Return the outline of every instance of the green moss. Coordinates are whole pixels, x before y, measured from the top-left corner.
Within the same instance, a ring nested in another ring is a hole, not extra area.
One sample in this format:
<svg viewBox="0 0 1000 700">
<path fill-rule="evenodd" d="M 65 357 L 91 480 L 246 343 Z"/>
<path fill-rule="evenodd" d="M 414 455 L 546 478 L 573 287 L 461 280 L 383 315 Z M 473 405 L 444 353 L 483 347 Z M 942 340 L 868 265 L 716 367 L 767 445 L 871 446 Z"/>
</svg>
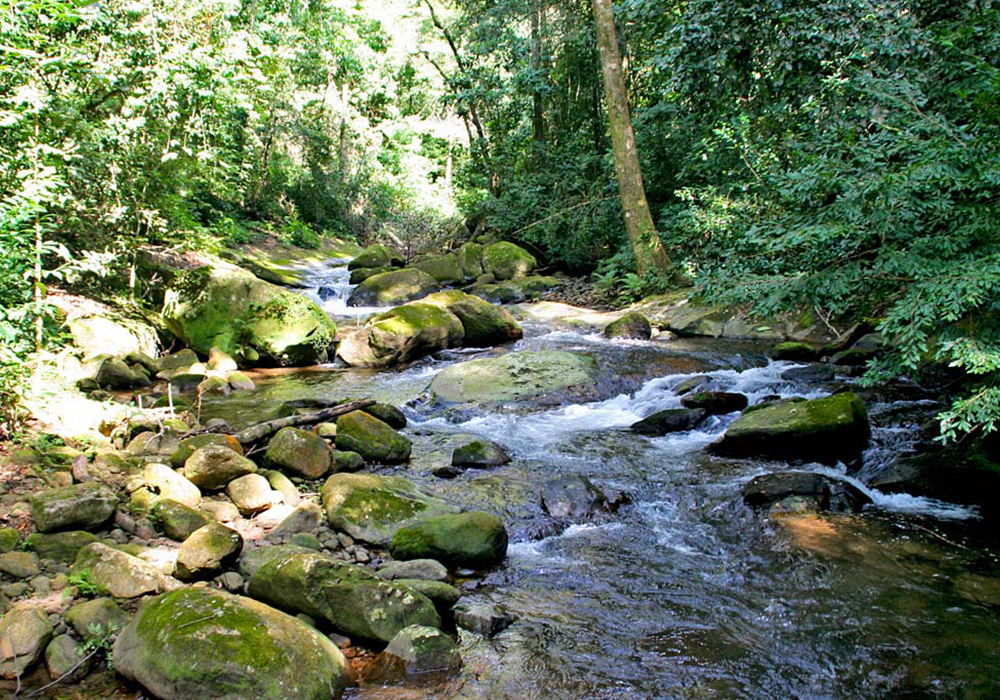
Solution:
<svg viewBox="0 0 1000 700">
<path fill-rule="evenodd" d="M 417 500 L 407 499 L 388 491 L 380 489 L 354 489 L 347 496 L 340 507 L 345 516 L 356 521 L 373 521 L 380 522 L 408 520 L 426 509 L 426 505 Z"/>
<path fill-rule="evenodd" d="M 506 242 L 498 242 L 488 245 L 483 251 L 483 265 L 484 271 L 494 275 L 497 280 L 508 280 L 527 275 L 537 264 L 535 258 L 524 249 L 512 243 Z"/>
</svg>

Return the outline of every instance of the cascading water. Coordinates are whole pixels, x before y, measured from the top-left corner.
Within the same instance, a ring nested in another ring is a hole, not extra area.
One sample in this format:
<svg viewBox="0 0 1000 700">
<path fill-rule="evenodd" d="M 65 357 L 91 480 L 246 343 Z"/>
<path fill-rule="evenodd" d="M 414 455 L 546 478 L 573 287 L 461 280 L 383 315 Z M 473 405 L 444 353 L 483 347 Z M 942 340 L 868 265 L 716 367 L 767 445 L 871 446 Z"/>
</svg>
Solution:
<svg viewBox="0 0 1000 700">
<path fill-rule="evenodd" d="M 306 276 L 307 289 L 302 291 L 315 301 L 334 319 L 355 319 L 360 321 L 371 314 L 387 310 L 385 308 L 349 306 L 348 301 L 356 285 L 350 283 L 350 272 L 347 266 L 349 259 L 330 259 Z"/>
</svg>

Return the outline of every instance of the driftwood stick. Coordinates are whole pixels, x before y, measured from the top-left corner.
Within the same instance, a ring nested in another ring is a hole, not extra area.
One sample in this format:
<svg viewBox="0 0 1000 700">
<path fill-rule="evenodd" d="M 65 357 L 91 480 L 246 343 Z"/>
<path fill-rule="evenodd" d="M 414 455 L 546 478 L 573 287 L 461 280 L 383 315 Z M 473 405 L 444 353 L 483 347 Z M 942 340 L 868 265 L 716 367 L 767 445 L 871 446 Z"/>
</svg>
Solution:
<svg viewBox="0 0 1000 700">
<path fill-rule="evenodd" d="M 316 424 L 337 416 L 366 408 L 376 403 L 375 399 L 363 399 L 334 406 L 317 412 L 297 415 L 272 420 L 257 424 L 237 433 L 233 436 L 242 445 L 254 443 L 267 437 L 284 427 Z"/>
</svg>

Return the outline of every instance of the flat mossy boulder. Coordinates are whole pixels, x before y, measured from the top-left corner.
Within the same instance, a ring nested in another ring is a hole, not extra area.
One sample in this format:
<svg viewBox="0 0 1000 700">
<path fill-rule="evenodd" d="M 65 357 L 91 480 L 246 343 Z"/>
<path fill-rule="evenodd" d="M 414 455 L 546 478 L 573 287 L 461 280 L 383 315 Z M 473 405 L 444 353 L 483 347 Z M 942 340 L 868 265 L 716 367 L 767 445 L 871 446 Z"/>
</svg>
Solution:
<svg viewBox="0 0 1000 700">
<path fill-rule="evenodd" d="M 162 316 L 169 330 L 195 350 L 207 355 L 214 346 L 246 366 L 262 361 L 287 366 L 307 365 L 326 361 L 336 336 L 336 325 L 320 307 L 310 299 L 259 279 L 251 273 L 231 265 L 201 267 L 187 272 L 175 279 L 166 292 Z"/>
<path fill-rule="evenodd" d="M 152 519 L 159 525 L 159 529 L 169 538 L 181 543 L 197 530 L 210 522 L 208 518 L 201 512 L 185 504 L 169 499 L 160 499 L 154 505 L 151 511 Z"/>
<path fill-rule="evenodd" d="M 464 332 L 463 345 L 470 347 L 487 347 L 523 338 L 523 330 L 509 311 L 494 305 L 476 296 L 455 290 L 451 290 L 432 294 L 422 299 L 421 303 L 429 304 L 443 309 L 455 315 L 461 322 Z"/>
<path fill-rule="evenodd" d="M 29 499 L 31 513 L 38 531 L 44 533 L 60 530 L 79 529 L 91 529 L 101 526 L 111 518 L 115 511 L 118 503 L 114 493 L 105 486 L 97 482 L 87 483 L 49 489 L 38 492 Z"/>
<path fill-rule="evenodd" d="M 56 561 L 64 563 L 72 563 L 81 549 L 86 546 L 99 540 L 94 534 L 84 531 L 66 531 L 46 534 L 36 533 L 29 536 L 25 542 L 25 546 L 38 554 L 41 559 Z"/>
<path fill-rule="evenodd" d="M 484 568 L 500 562 L 506 555 L 508 535 L 501 519 L 494 515 L 481 512 L 470 512 L 424 518 L 412 525 L 398 529 L 392 538 L 389 548 L 393 557 L 400 560 L 432 558 L 447 564 L 460 567 Z"/>
<path fill-rule="evenodd" d="M 464 328 L 460 319 L 452 313 L 437 306 L 420 301 L 404 304 L 370 319 L 365 327 L 353 332 L 344 338 L 338 347 L 337 355 L 348 365 L 362 367 L 386 367 L 414 360 L 444 349 L 462 346 L 465 336 Z"/>
<path fill-rule="evenodd" d="M 5 614 L 0 622 L 0 677 L 7 679 L 18 679 L 41 658 L 53 635 L 53 629 L 46 614 L 40 607 L 30 606 L 16 609 Z"/>
<path fill-rule="evenodd" d="M 347 683 L 346 662 L 340 651 L 330 640 L 302 621 L 252 599 L 206 588 L 187 588 L 150 599 L 123 629 L 114 646 L 113 660 L 115 671 L 143 686 L 160 700 L 328 700 L 339 697 Z"/>
<path fill-rule="evenodd" d="M 487 245 L 483 250 L 482 256 L 484 273 L 493 275 L 496 280 L 508 280 L 528 275 L 535 267 L 537 263 L 533 255 L 521 247 L 509 242 L 502 241 Z"/>
<path fill-rule="evenodd" d="M 402 267 L 405 263 L 403 256 L 388 246 L 381 244 L 374 244 L 366 248 L 348 263 L 348 269 L 353 270 L 361 268 Z"/>
<path fill-rule="evenodd" d="M 433 604 L 429 599 L 413 590 L 382 579 L 365 567 L 345 563 L 327 555 L 313 553 L 284 556 L 274 559 L 260 567 L 250 579 L 248 590 L 250 596 L 289 611 L 300 612 L 325 621 L 351 637 L 388 642 L 401 630 L 411 625 L 423 625 L 440 628 L 441 620 Z"/>
<path fill-rule="evenodd" d="M 499 403 L 524 401 L 539 398 L 572 388 L 595 385 L 596 363 L 589 356 L 561 351 L 526 351 L 464 362 L 447 367 L 435 376 L 430 385 L 430 391 L 440 400 L 451 403 Z"/>
<path fill-rule="evenodd" d="M 150 593 L 160 593 L 179 583 L 166 576 L 150 563 L 122 551 L 107 546 L 101 543 L 94 543 L 81 548 L 71 569 L 72 574 L 83 578 L 95 586 L 100 593 L 117 598 L 134 598 Z"/>
<path fill-rule="evenodd" d="M 731 424 L 723 437 L 708 448 L 712 454 L 736 457 L 762 457 L 793 461 L 807 461 L 831 464 L 841 461 L 847 462 L 858 458 L 867 445 L 870 435 L 870 428 L 864 401 L 854 393 L 847 392 L 820 399 L 775 404 L 742 415 Z"/>
<path fill-rule="evenodd" d="M 374 275 L 366 279 L 355 288 L 348 300 L 348 306 L 393 306 L 415 300 L 440 289 L 440 285 L 432 276 L 418 269 L 407 268 Z"/>
<path fill-rule="evenodd" d="M 271 438 L 264 456 L 266 466 L 281 471 L 288 472 L 307 479 L 317 479 L 323 476 L 331 469 L 331 450 L 324 439 L 312 432 L 292 427 L 284 427 Z"/>
<path fill-rule="evenodd" d="M 356 452 L 367 462 L 390 464 L 405 462 L 409 459 L 412 446 L 410 440 L 381 420 L 363 411 L 355 411 L 338 417 L 335 444 L 338 450 Z"/>
<path fill-rule="evenodd" d="M 648 318 L 643 314 L 639 312 L 631 312 L 612 322 L 605 327 L 604 332 L 604 336 L 608 338 L 639 339 L 647 340 L 651 338 L 652 332 L 652 327 Z"/>
<path fill-rule="evenodd" d="M 458 513 L 457 508 L 422 492 L 412 482 L 400 477 L 342 473 L 331 476 L 324 485 L 321 492 L 322 505 L 326 512 L 330 526 L 346 533 L 357 540 L 381 546 L 387 545 L 397 530 L 427 517 Z"/>
<path fill-rule="evenodd" d="M 772 348 L 770 355 L 773 359 L 781 361 L 808 362 L 818 360 L 822 353 L 810 344 L 797 341 L 788 341 L 778 344 Z"/>
<path fill-rule="evenodd" d="M 442 255 L 438 255 L 413 263 L 412 267 L 421 270 L 429 275 L 442 285 L 452 285 L 464 281 L 464 274 L 460 259 L 456 253 L 449 253 Z"/>
</svg>

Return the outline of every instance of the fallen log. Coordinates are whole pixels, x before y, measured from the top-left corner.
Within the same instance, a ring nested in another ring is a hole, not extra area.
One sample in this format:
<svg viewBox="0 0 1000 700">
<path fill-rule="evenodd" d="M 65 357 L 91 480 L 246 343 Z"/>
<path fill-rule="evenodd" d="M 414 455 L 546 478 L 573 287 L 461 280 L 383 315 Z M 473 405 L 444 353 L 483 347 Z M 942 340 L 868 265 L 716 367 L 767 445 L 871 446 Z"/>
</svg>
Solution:
<svg viewBox="0 0 1000 700">
<path fill-rule="evenodd" d="M 369 407 L 377 402 L 373 399 L 363 399 L 334 406 L 317 412 L 295 415 L 267 421 L 254 425 L 232 436 L 242 445 L 252 444 L 268 437 L 282 428 L 316 424 L 344 414 Z"/>
</svg>

